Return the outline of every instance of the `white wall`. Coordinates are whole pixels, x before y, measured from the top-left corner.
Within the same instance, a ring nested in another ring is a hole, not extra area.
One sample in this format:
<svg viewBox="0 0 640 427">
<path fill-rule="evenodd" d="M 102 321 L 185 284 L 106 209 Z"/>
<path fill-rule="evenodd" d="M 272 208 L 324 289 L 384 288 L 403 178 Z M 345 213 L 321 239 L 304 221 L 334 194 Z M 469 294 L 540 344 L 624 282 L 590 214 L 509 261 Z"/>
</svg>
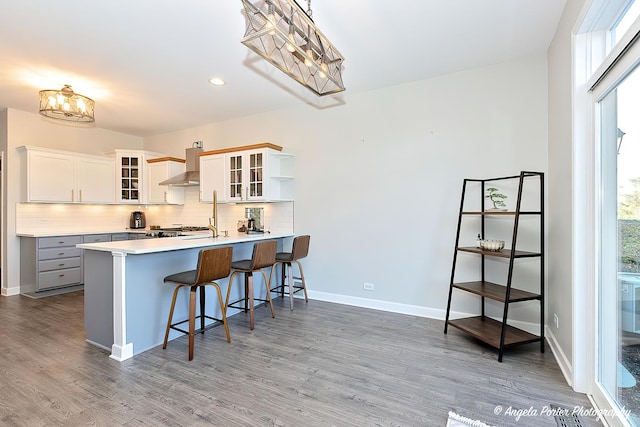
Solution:
<svg viewBox="0 0 640 427">
<path fill-rule="evenodd" d="M 572 341 L 574 327 L 573 323 L 572 260 L 573 254 L 572 243 L 573 213 L 572 204 L 573 200 L 572 135 L 573 122 L 572 105 L 572 57 L 572 35 L 573 27 L 586 0 L 568 0 L 556 33 L 548 51 L 549 143 L 549 235 L 548 244 L 549 250 L 548 299 L 548 315 L 550 319 L 556 312 L 560 319 L 559 328 L 555 328 L 552 322 L 548 322 L 559 360 L 570 382 L 574 349 Z"/>
<path fill-rule="evenodd" d="M 383 306 L 401 311 L 443 316 L 447 297 L 460 193 L 463 177 L 482 178 L 514 174 L 522 170 L 545 171 L 547 164 L 547 59 L 542 55 L 357 95 L 345 94 L 346 105 L 320 111 L 303 104 L 294 109 L 270 112 L 144 139 L 145 149 L 179 155 L 196 140 L 204 140 L 205 150 L 269 141 L 296 155 L 295 187 L 295 232 L 312 234 L 309 258 L 305 262 L 305 274 L 309 287 L 317 297 L 376 306 L 375 300 L 384 300 Z M 455 304 L 457 310 L 477 310 L 478 304 L 474 298 L 473 303 Z M 461 276 L 478 274 L 474 265 L 462 271 Z M 521 313 L 517 309 L 511 312 L 534 322 L 535 316 Z M 362 290 L 365 281 L 375 284 L 374 292 Z"/>
<path fill-rule="evenodd" d="M 31 145 L 92 154 L 102 154 L 110 149 L 116 148 L 126 148 L 137 149 L 142 148 L 142 138 L 93 127 L 87 128 L 57 124 L 43 118 L 36 114 L 28 113 L 12 109 L 8 109 L 3 112 L 7 130 L 5 153 L 6 202 L 3 207 L 6 231 L 3 252 L 3 282 L 2 295 L 18 294 L 19 290 L 19 247 L 19 238 L 15 236 L 16 224 L 16 203 L 21 202 L 20 183 L 23 178 L 20 161 L 20 155 L 15 148 L 25 145 Z"/>
<path fill-rule="evenodd" d="M 6 223 L 4 220 L 4 215 L 1 214 L 4 210 L 7 204 L 6 197 L 6 192 L 4 189 L 4 183 L 5 171 L 1 171 L 3 179 L 0 183 L 2 187 L 0 190 L 0 212 L 1 217 L 0 220 L 0 270 L 5 263 L 5 256 L 6 252 L 4 242 L 6 234 Z M 7 148 L 7 110 L 2 110 L 0 113 L 0 151 L 3 158 Z M 0 290 L 2 289 L 4 281 L 0 276 Z M 0 158 L 1 163 L 4 170 L 4 159 Z"/>
</svg>

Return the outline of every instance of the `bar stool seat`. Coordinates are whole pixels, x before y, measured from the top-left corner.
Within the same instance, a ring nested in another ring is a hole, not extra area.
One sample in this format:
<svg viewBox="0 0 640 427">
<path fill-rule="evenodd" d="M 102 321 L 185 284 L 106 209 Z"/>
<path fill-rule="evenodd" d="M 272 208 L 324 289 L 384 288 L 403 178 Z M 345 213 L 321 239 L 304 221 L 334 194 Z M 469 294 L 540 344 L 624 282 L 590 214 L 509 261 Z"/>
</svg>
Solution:
<svg viewBox="0 0 640 427">
<path fill-rule="evenodd" d="M 186 271 L 166 276 L 163 282 L 177 285 L 174 291 L 162 349 L 166 349 L 170 328 L 189 335 L 189 360 L 193 360 L 195 327 L 196 319 L 200 319 L 200 327 L 196 332 L 203 333 L 209 329 L 222 323 L 224 325 L 227 341 L 230 342 L 230 335 L 226 318 L 226 313 L 222 298 L 220 287 L 215 281 L 229 276 L 231 268 L 232 254 L 233 247 L 228 247 L 200 250 L 196 270 Z M 178 291 L 184 287 L 190 287 L 189 315 L 187 319 L 176 323 L 172 323 Z M 205 292 L 206 286 L 212 286 L 216 289 L 222 318 L 216 318 L 205 314 Z M 198 289 L 200 290 L 200 314 L 196 316 L 196 297 Z M 189 322 L 189 330 L 182 330 L 178 325 Z M 214 320 L 209 325 L 205 326 L 205 319 Z"/>
<path fill-rule="evenodd" d="M 231 266 L 234 270 L 230 276 L 225 305 L 225 309 L 232 308 L 242 309 L 250 314 L 250 329 L 254 330 L 254 301 L 268 302 L 273 318 L 275 316 L 270 296 L 269 282 L 263 268 L 271 267 L 274 264 L 277 250 L 277 242 L 273 240 L 255 243 L 251 259 L 234 261 L 232 262 Z M 233 284 L 233 280 L 236 274 L 244 274 L 244 296 L 240 299 L 230 303 L 229 300 Z M 266 299 L 259 299 L 254 296 L 253 272 L 259 272 L 263 275 L 266 292 Z"/>
<path fill-rule="evenodd" d="M 279 293 L 284 297 L 284 287 L 287 286 L 289 293 L 290 309 L 293 310 L 293 295 L 297 292 L 304 291 L 305 302 L 309 302 L 306 287 L 306 283 L 303 272 L 302 266 L 299 260 L 306 257 L 308 254 L 310 239 L 310 235 L 302 235 L 294 238 L 291 252 L 282 252 L 276 254 L 276 261 L 273 266 L 270 277 L 270 288 L 273 274 L 279 264 L 282 266 L 281 283 L 269 290 Z M 292 263 L 295 262 L 298 266 L 300 277 L 293 277 Z M 298 286 L 294 285 L 294 279 L 301 280 L 302 285 Z"/>
</svg>

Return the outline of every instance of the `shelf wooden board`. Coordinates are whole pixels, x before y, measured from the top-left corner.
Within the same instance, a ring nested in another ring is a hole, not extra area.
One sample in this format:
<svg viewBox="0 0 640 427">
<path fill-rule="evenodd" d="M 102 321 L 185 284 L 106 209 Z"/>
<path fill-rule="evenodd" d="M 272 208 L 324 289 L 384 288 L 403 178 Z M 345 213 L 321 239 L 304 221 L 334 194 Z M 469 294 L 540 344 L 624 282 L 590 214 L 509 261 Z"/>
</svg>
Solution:
<svg viewBox="0 0 640 427">
<path fill-rule="evenodd" d="M 516 211 L 463 211 L 462 214 L 465 215 L 488 215 L 486 216 L 495 215 L 501 215 L 512 216 L 516 215 Z M 520 215 L 539 215 L 542 213 L 539 211 L 520 211 Z"/>
<path fill-rule="evenodd" d="M 506 299 L 506 286 L 501 285 L 485 281 L 474 281 L 470 282 L 452 283 L 453 287 L 504 303 Z M 512 288 L 510 294 L 509 302 L 516 302 L 534 300 L 539 300 L 542 296 L 523 290 Z"/>
<path fill-rule="evenodd" d="M 502 323 L 487 317 L 481 316 L 451 320 L 447 321 L 449 325 L 469 334 L 495 348 L 499 350 Z M 505 347 L 533 342 L 540 341 L 541 337 L 511 326 L 506 324 L 505 342 L 504 343 Z"/>
<path fill-rule="evenodd" d="M 457 250 L 467 252 L 475 253 L 489 256 L 507 258 L 511 258 L 511 250 L 506 248 L 499 251 L 490 251 L 481 249 L 477 247 L 458 247 Z M 538 257 L 542 254 L 536 252 L 532 252 L 516 250 L 514 252 L 514 258 Z"/>
</svg>

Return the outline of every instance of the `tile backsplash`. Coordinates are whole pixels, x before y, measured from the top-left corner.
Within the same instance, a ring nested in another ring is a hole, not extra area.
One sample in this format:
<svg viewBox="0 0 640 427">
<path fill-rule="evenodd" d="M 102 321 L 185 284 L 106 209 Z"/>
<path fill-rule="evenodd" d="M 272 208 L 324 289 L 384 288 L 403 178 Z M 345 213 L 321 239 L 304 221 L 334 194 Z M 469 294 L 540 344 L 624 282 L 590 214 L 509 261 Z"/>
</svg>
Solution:
<svg viewBox="0 0 640 427">
<path fill-rule="evenodd" d="M 128 229 L 131 212 L 137 210 L 145 212 L 147 229 L 152 225 L 170 227 L 178 224 L 186 226 L 207 226 L 212 213 L 212 204 L 200 203 L 198 187 L 186 187 L 185 192 L 185 204 L 177 206 L 155 205 L 140 206 L 136 205 L 95 205 L 20 203 L 16 204 L 16 233 L 26 233 L 59 232 L 63 233 L 78 232 L 109 232 Z M 278 202 L 276 203 L 228 204 L 218 203 L 218 225 L 220 230 L 227 230 L 230 234 L 236 231 L 238 220 L 244 219 L 245 207 L 264 207 L 264 230 L 278 233 L 294 231 L 294 202 Z"/>
</svg>

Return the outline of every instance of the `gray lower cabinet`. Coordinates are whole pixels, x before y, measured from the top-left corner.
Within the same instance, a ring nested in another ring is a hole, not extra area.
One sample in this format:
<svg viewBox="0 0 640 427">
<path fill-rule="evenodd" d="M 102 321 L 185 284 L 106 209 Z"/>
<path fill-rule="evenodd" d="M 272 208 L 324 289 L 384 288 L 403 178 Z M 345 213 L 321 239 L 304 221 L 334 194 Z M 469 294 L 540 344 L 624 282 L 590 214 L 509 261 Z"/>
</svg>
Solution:
<svg viewBox="0 0 640 427">
<path fill-rule="evenodd" d="M 130 233 L 113 233 L 115 234 L 111 234 L 111 241 L 119 241 L 130 240 Z"/>
<path fill-rule="evenodd" d="M 82 250 L 74 246 L 83 242 L 83 236 L 57 236 L 55 237 L 29 238 L 21 237 L 21 293 L 35 293 L 70 286 L 82 284 L 83 280 Z"/>
<path fill-rule="evenodd" d="M 83 250 L 74 245 L 81 243 L 89 243 L 108 242 L 114 240 L 126 240 L 130 238 L 129 233 L 102 233 L 100 234 L 44 237 L 33 238 L 27 237 L 21 237 L 21 293 L 31 295 L 47 295 L 47 291 L 55 290 L 84 284 L 83 263 Z"/>
</svg>

